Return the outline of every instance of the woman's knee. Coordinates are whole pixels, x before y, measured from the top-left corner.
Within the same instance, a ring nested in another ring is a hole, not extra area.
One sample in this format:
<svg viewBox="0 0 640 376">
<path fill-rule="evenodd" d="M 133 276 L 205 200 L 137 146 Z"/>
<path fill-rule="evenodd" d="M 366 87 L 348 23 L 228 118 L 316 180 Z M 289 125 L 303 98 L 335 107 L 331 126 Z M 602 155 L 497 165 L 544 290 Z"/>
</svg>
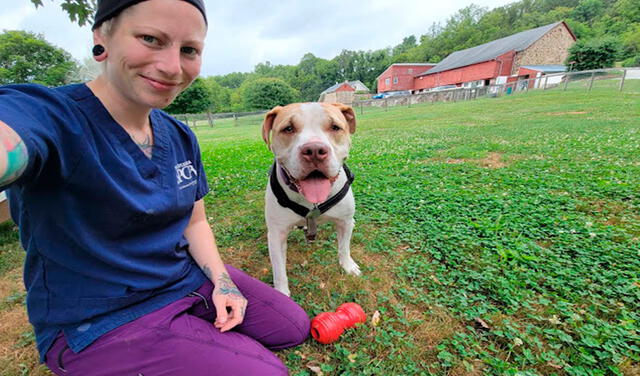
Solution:
<svg viewBox="0 0 640 376">
<path fill-rule="evenodd" d="M 288 336 L 285 337 L 282 343 L 270 346 L 271 349 L 282 349 L 299 345 L 306 341 L 310 332 L 310 320 L 306 312 L 297 304 L 292 299 L 286 309 L 287 313 L 287 319 L 290 323 L 290 327 L 287 332 Z"/>
<path fill-rule="evenodd" d="M 303 308 L 290 298 L 261 281 L 256 279 L 237 269 L 227 265 L 231 277 L 248 300 L 249 304 L 247 308 L 245 320 L 241 326 L 240 331 L 258 340 L 267 347 L 274 350 L 287 348 L 301 344 L 308 338 L 310 327 L 310 320 Z"/>
</svg>

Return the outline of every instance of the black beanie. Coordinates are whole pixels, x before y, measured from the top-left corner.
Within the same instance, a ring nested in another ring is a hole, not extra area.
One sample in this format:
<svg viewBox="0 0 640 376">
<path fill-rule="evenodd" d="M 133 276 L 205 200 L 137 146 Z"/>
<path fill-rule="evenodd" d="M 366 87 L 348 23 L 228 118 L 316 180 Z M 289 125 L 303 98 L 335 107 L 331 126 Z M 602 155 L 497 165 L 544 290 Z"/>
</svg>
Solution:
<svg viewBox="0 0 640 376">
<path fill-rule="evenodd" d="M 92 29 L 93 30 L 97 29 L 102 23 L 118 15 L 120 12 L 129 7 L 145 0 L 98 0 L 98 8 L 95 15 L 95 20 Z M 207 22 L 206 13 L 204 4 L 204 0 L 184 0 L 196 7 L 202 14 L 206 24 Z"/>
</svg>

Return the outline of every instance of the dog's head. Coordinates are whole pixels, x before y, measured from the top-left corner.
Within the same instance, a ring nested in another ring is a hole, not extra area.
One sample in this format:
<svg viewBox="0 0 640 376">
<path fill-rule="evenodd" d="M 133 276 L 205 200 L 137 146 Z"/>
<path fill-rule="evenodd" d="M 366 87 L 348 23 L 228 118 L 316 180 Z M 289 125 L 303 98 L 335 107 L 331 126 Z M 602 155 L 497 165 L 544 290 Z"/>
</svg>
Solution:
<svg viewBox="0 0 640 376">
<path fill-rule="evenodd" d="M 355 132 L 356 124 L 354 111 L 351 107 L 343 104 L 311 103 L 294 103 L 283 107 L 279 106 L 272 109 L 265 117 L 262 130 L 263 138 L 274 154 L 278 162 L 285 170 L 307 200 L 314 203 L 322 202 L 327 199 L 332 185 L 337 178 L 344 161 L 348 156 L 351 143 L 350 134 Z"/>
</svg>

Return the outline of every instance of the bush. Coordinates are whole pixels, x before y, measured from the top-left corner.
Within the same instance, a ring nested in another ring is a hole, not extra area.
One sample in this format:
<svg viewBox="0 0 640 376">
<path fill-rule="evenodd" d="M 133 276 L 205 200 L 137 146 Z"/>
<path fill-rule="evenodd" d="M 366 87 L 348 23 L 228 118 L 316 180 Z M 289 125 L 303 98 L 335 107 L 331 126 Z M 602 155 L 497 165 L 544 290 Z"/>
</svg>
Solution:
<svg viewBox="0 0 640 376">
<path fill-rule="evenodd" d="M 268 109 L 280 105 L 285 105 L 296 101 L 299 97 L 299 93 L 284 81 L 277 78 L 261 78 L 247 82 L 241 88 L 241 93 L 242 99 L 245 109 L 250 110 L 259 110 Z"/>
<path fill-rule="evenodd" d="M 621 47 L 620 42 L 615 38 L 608 37 L 599 39 L 593 39 L 585 41 L 580 40 L 570 47 L 566 65 L 572 65 L 572 70 L 578 71 L 603 68 L 613 67 Z"/>
<path fill-rule="evenodd" d="M 206 85 L 203 79 L 198 78 L 186 89 L 168 106 L 164 109 L 169 113 L 174 114 L 189 114 L 206 112 L 212 106 L 213 102 L 211 89 Z"/>
<path fill-rule="evenodd" d="M 640 67 L 640 54 L 639 54 L 635 56 L 627 59 L 623 61 L 622 66 L 625 67 Z"/>
</svg>

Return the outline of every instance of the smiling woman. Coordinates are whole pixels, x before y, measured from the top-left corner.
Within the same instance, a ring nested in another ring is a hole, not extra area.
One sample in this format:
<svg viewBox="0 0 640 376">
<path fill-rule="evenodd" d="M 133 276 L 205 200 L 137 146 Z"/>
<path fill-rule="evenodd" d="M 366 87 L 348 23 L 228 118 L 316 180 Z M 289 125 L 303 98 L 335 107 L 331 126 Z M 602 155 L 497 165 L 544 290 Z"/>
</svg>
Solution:
<svg viewBox="0 0 640 376">
<path fill-rule="evenodd" d="M 30 84 L 0 86 L 0 191 L 7 188 L 13 219 L 19 226 L 22 244 L 26 251 L 25 274 L 29 320 L 33 325 L 41 358 L 55 374 L 120 375 L 210 375 L 212 369 L 223 375 L 287 374 L 287 369 L 271 351 L 303 343 L 309 332 L 309 319 L 300 306 L 271 287 L 222 262 L 205 212 L 203 199 L 209 190 L 196 138 L 188 127 L 160 110 L 171 102 L 199 76 L 207 24 L 203 0 L 99 0 L 93 31 L 95 60 L 103 63 L 103 72 L 92 82 L 53 88 Z"/>
</svg>

